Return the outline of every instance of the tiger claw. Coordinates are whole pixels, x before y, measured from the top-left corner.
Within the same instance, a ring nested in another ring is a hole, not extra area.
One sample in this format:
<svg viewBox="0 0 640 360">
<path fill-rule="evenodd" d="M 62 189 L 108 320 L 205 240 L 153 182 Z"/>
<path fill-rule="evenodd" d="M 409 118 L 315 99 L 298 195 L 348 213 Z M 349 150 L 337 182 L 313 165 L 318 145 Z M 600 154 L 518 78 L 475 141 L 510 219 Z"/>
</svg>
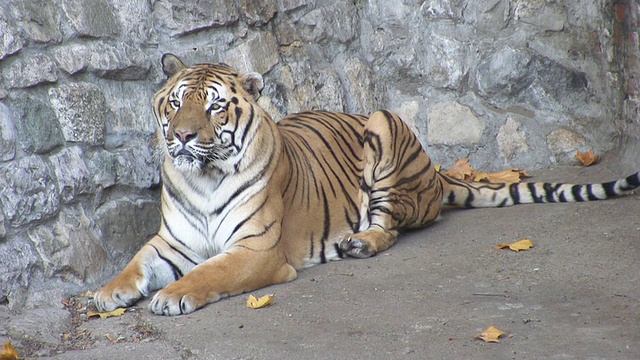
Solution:
<svg viewBox="0 0 640 360">
<path fill-rule="evenodd" d="M 103 312 L 113 311 L 117 308 L 128 307 L 132 305 L 144 296 L 138 290 L 134 288 L 120 287 L 113 288 L 105 287 L 95 293 L 93 301 L 98 311 Z"/>
<path fill-rule="evenodd" d="M 340 249 L 346 254 L 353 257 L 358 258 L 367 258 L 376 254 L 371 250 L 368 243 L 362 240 L 349 237 L 340 241 L 338 245 Z"/>
</svg>

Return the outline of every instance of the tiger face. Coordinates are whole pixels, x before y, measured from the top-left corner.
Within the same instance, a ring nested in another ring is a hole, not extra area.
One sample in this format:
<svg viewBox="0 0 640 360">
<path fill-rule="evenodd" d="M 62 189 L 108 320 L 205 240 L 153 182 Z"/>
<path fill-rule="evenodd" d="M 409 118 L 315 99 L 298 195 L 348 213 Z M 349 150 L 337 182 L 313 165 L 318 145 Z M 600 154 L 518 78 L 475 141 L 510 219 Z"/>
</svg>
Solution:
<svg viewBox="0 0 640 360">
<path fill-rule="evenodd" d="M 154 112 L 158 125 L 158 134 L 164 144 L 164 151 L 178 170 L 184 173 L 203 173 L 214 170 L 226 173 L 233 170 L 234 158 L 240 156 L 246 136 L 241 129 L 247 128 L 241 124 L 251 121 L 256 98 L 264 85 L 261 75 L 254 73 L 240 75 L 232 68 L 224 64 L 203 64 L 187 68 L 178 58 L 170 54 L 165 54 L 162 59 L 163 70 L 169 79 L 161 90 L 156 93 L 154 105 Z"/>
</svg>

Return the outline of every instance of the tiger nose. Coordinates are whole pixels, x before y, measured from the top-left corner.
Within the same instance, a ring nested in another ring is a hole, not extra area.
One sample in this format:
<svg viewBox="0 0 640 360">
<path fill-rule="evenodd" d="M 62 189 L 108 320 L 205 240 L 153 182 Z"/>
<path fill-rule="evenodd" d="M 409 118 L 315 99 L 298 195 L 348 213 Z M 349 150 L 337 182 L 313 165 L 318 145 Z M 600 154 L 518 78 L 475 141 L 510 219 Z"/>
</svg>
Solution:
<svg viewBox="0 0 640 360">
<path fill-rule="evenodd" d="M 179 130 L 179 129 L 174 132 L 174 135 L 184 144 L 185 144 L 189 141 L 197 137 L 197 132 L 193 132 L 188 130 Z"/>
</svg>

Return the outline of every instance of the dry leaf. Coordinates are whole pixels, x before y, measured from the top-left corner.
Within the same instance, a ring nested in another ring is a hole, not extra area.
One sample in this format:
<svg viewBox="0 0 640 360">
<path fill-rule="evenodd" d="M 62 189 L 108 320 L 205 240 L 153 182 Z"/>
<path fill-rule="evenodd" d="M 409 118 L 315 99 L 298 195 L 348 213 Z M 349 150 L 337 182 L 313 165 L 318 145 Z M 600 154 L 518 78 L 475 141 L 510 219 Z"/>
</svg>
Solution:
<svg viewBox="0 0 640 360">
<path fill-rule="evenodd" d="M 469 180 L 473 178 L 477 172 L 474 168 L 469 165 L 469 159 L 459 159 L 450 169 L 443 172 L 446 175 L 455 178 L 465 180 Z"/>
<path fill-rule="evenodd" d="M 17 360 L 18 358 L 18 353 L 10 341 L 8 341 L 2 344 L 2 351 L 0 354 L 0 360 Z"/>
<path fill-rule="evenodd" d="M 595 155 L 591 149 L 590 151 L 583 153 L 577 150 L 576 159 L 586 167 L 587 167 L 596 163 L 599 161 L 599 156 Z"/>
<path fill-rule="evenodd" d="M 512 243 L 505 243 L 497 245 L 494 247 L 497 249 L 509 248 L 509 249 L 514 251 L 527 250 L 533 247 L 534 245 L 531 239 L 526 238 Z"/>
<path fill-rule="evenodd" d="M 88 317 L 98 316 L 102 319 L 112 317 L 116 317 L 120 316 L 124 314 L 126 310 L 125 308 L 119 308 L 109 312 L 98 312 L 90 310 L 86 313 Z"/>
<path fill-rule="evenodd" d="M 479 172 L 470 165 L 468 159 L 457 160 L 457 161 L 449 170 L 441 171 L 444 175 L 454 178 L 468 181 L 496 183 L 519 183 L 524 178 L 531 177 L 524 170 L 515 168 L 513 169 L 509 169 L 497 172 Z"/>
<path fill-rule="evenodd" d="M 258 298 L 251 294 L 248 298 L 246 303 L 247 307 L 254 309 L 257 309 L 265 307 L 271 304 L 275 298 L 275 294 L 268 294 Z"/>
<path fill-rule="evenodd" d="M 529 176 L 524 170 L 518 169 L 509 169 L 498 172 L 490 173 L 483 172 L 479 172 L 474 176 L 474 181 L 483 181 L 491 183 L 517 183 L 521 182 L 521 179 Z"/>
<path fill-rule="evenodd" d="M 438 173 L 439 171 L 440 173 L 442 166 L 441 164 L 437 164 L 436 166 L 435 164 L 435 169 Z"/>
<path fill-rule="evenodd" d="M 505 332 L 493 326 L 490 326 L 483 332 L 475 336 L 476 339 L 480 339 L 486 342 L 500 342 L 499 340 L 500 336 L 504 335 L 506 333 Z"/>
</svg>

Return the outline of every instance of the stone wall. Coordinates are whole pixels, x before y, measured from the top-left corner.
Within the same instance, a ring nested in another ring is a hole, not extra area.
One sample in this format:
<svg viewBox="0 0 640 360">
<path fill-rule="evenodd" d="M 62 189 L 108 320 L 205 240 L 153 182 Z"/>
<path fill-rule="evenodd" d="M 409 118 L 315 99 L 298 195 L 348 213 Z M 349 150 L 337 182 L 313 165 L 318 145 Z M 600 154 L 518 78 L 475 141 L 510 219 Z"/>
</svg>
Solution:
<svg viewBox="0 0 640 360">
<path fill-rule="evenodd" d="M 65 292 L 96 286 L 122 267 L 158 225 L 158 160 L 150 144 L 154 128 L 151 111 L 152 95 L 163 79 L 158 63 L 162 52 L 174 52 L 188 63 L 223 61 L 243 71 L 257 71 L 265 75 L 266 85 L 261 102 L 275 118 L 306 108 L 365 113 L 384 107 L 398 112 L 412 127 L 436 163 L 451 164 L 455 159 L 469 157 L 475 166 L 486 170 L 514 166 L 530 169 L 570 163 L 576 150 L 609 151 L 621 143 L 637 143 L 638 113 L 638 5 L 632 0 L 613 3 L 603 0 L 568 2 L 548 0 L 275 0 L 202 0 L 0 0 L 0 302 L 14 308 L 58 298 Z"/>
<path fill-rule="evenodd" d="M 616 55 L 614 60 L 620 70 L 621 83 L 622 111 L 621 119 L 617 122 L 621 136 L 619 140 L 621 144 L 617 157 L 623 168 L 630 172 L 640 168 L 640 38 L 640 4 L 635 0 L 620 0 L 613 5 L 614 19 L 613 36 Z"/>
</svg>

